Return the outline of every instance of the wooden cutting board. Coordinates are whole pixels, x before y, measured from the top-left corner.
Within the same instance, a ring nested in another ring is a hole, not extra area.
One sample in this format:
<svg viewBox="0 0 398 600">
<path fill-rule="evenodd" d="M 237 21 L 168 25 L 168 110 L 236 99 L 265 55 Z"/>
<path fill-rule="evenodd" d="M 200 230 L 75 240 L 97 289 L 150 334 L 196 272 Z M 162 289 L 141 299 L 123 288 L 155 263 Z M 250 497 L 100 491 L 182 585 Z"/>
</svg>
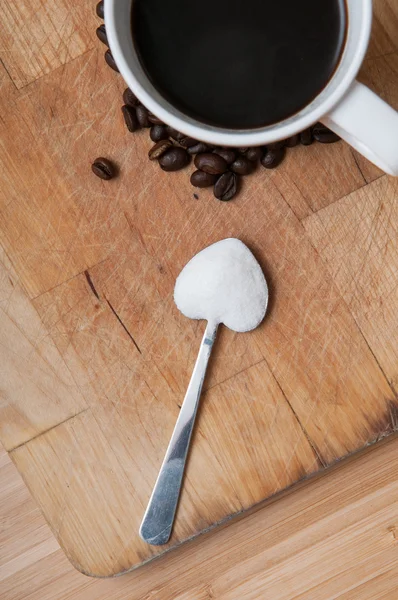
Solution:
<svg viewBox="0 0 398 600">
<path fill-rule="evenodd" d="M 285 163 L 275 172 L 260 171 L 245 180 L 241 196 L 232 203 L 218 203 L 209 191 L 194 192 L 189 183 L 189 171 L 167 175 L 145 157 L 150 146 L 147 133 L 127 134 L 120 114 L 123 81 L 103 63 L 103 49 L 94 36 L 96 21 L 91 0 L 80 0 L 71 7 L 60 0 L 49 6 L 41 0 L 22 0 L 0 6 L 0 130 L 2 270 L 0 279 L 1 373 L 0 437 L 70 560 L 83 573 L 106 577 L 131 569 L 397 429 L 398 407 L 395 390 L 398 374 L 398 182 L 382 174 L 344 144 L 292 148 Z M 239 237 L 255 252 L 270 282 L 271 299 L 268 317 L 259 329 L 247 335 L 221 331 L 200 412 L 174 532 L 168 547 L 150 547 L 139 539 L 138 528 L 181 404 L 205 325 L 187 320 L 174 307 L 172 292 L 176 276 L 185 263 L 204 246 L 228 236 Z M 377 0 L 373 41 L 361 77 L 398 109 L 398 1 Z M 97 180 L 90 172 L 91 161 L 98 155 L 109 156 L 120 165 L 120 176 L 110 183 Z"/>
</svg>

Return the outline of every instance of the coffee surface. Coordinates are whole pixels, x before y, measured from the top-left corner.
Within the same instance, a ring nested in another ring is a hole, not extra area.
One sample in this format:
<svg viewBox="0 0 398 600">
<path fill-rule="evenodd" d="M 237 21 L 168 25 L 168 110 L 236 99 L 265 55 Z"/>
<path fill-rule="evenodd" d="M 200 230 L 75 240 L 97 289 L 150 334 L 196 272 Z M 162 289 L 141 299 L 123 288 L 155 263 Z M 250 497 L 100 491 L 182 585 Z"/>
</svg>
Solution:
<svg viewBox="0 0 398 600">
<path fill-rule="evenodd" d="M 276 123 L 298 112 L 325 87 L 336 69 L 345 43 L 347 20 L 345 0 L 133 0 L 132 29 L 134 42 L 143 67 L 153 84 L 163 96 L 184 113 L 202 122 L 226 128 L 239 129 L 257 128 Z"/>
</svg>

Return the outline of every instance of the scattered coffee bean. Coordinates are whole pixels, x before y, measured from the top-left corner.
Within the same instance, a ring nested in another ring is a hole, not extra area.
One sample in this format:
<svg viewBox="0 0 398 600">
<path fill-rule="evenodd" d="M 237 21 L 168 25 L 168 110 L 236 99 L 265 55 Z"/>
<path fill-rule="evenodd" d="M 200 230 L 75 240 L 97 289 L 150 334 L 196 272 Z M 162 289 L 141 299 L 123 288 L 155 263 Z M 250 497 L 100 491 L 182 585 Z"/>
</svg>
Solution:
<svg viewBox="0 0 398 600">
<path fill-rule="evenodd" d="M 238 156 L 237 158 L 230 166 L 231 171 L 239 175 L 248 175 L 254 170 L 254 166 L 253 162 L 249 160 L 246 156 Z"/>
<path fill-rule="evenodd" d="M 100 178 L 104 180 L 109 180 L 115 177 L 117 172 L 115 165 L 109 160 L 103 157 L 99 157 L 93 162 L 92 166 L 92 170 L 95 175 Z"/>
<path fill-rule="evenodd" d="M 210 150 L 209 146 L 204 143 L 200 142 L 193 146 L 189 147 L 187 150 L 190 155 L 193 155 L 203 153 L 211 151 Z"/>
<path fill-rule="evenodd" d="M 299 134 L 292 136 L 285 141 L 285 145 L 287 148 L 291 148 L 296 147 L 299 143 Z"/>
<path fill-rule="evenodd" d="M 119 72 L 119 70 L 117 66 L 113 56 L 110 50 L 108 49 L 105 54 L 105 60 L 109 67 L 113 69 L 114 71 Z"/>
<path fill-rule="evenodd" d="M 104 19 L 104 0 L 101 0 L 96 6 L 96 13 L 99 18 Z"/>
<path fill-rule="evenodd" d="M 128 87 L 124 92 L 123 95 L 123 100 L 126 105 L 133 106 L 137 106 L 139 105 L 139 101 L 134 94 Z"/>
<path fill-rule="evenodd" d="M 159 162 L 161 168 L 165 171 L 176 171 L 181 169 L 185 167 L 190 161 L 190 157 L 186 150 L 181 147 L 175 147 L 170 148 L 160 157 Z"/>
<path fill-rule="evenodd" d="M 159 141 L 168 139 L 168 135 L 166 126 L 162 125 L 153 125 L 150 130 L 150 137 L 153 142 L 159 142 Z"/>
<path fill-rule="evenodd" d="M 168 140 L 163 140 L 159 141 L 149 150 L 148 155 L 148 156 L 150 160 L 154 160 L 159 158 L 173 145 L 171 141 L 167 139 Z"/>
<path fill-rule="evenodd" d="M 214 150 L 214 154 L 215 153 L 222 157 L 226 161 L 228 165 L 234 162 L 236 158 L 236 151 L 230 148 L 217 148 Z"/>
<path fill-rule="evenodd" d="M 326 144 L 338 142 L 341 138 L 336 134 L 321 123 L 317 123 L 312 129 L 313 136 L 316 141 Z"/>
<path fill-rule="evenodd" d="M 141 127 L 150 128 L 150 138 L 155 144 L 148 152 L 149 160 L 157 160 L 164 171 L 177 171 L 189 164 L 192 155 L 196 155 L 194 163 L 197 168 L 190 177 L 191 184 L 199 189 L 214 186 L 213 190 L 216 198 L 223 201 L 230 201 L 238 193 L 239 176 L 249 175 L 254 169 L 256 162 L 260 159 L 263 166 L 268 169 L 276 168 L 283 160 L 286 154 L 286 148 L 293 148 L 299 143 L 306 146 L 312 144 L 314 139 L 321 143 L 332 143 L 340 140 L 339 136 L 320 123 L 286 140 L 272 143 L 264 147 L 217 148 L 189 137 L 166 125 L 142 105 L 128 87 L 123 94 L 124 105 L 122 111 L 128 131 L 133 132 Z M 104 180 L 112 179 L 118 173 L 115 165 L 107 159 L 100 157 L 92 163 L 92 170 L 95 175 Z M 101 25 L 96 32 L 98 37 L 104 44 L 108 44 L 105 25 Z M 109 49 L 104 53 L 107 64 L 117 72 L 117 66 Z M 103 1 L 97 5 L 97 13 L 102 11 L 98 7 L 103 7 Z M 180 145 L 174 145 L 170 138 L 174 139 Z"/>
<path fill-rule="evenodd" d="M 151 124 L 158 125 L 163 125 L 164 123 L 157 117 L 153 114 L 149 112 L 148 113 L 148 119 Z"/>
<path fill-rule="evenodd" d="M 305 146 L 308 146 L 312 144 L 314 140 L 313 137 L 311 128 L 309 128 L 300 133 L 300 143 Z"/>
<path fill-rule="evenodd" d="M 285 156 L 286 152 L 285 148 L 277 148 L 275 149 L 268 149 L 262 158 L 261 163 L 265 168 L 270 169 L 276 168 L 283 160 Z"/>
<path fill-rule="evenodd" d="M 198 140 L 195 139 L 188 136 L 184 136 L 178 140 L 180 145 L 187 149 L 198 144 L 199 143 Z"/>
<path fill-rule="evenodd" d="M 269 150 L 278 150 L 285 147 L 285 140 L 281 140 L 283 141 L 278 141 L 273 143 L 267 144 L 266 149 Z"/>
<path fill-rule="evenodd" d="M 217 154 L 211 153 L 205 153 L 196 155 L 194 163 L 197 168 L 208 173 L 216 175 L 224 173 L 228 169 L 228 165 L 224 158 L 223 158 Z"/>
<path fill-rule="evenodd" d="M 124 105 L 123 107 L 122 105 L 122 111 L 125 122 L 127 129 L 131 132 L 135 132 L 138 128 L 139 130 L 139 125 L 137 117 L 135 108 L 132 107 L 128 105 Z"/>
<path fill-rule="evenodd" d="M 228 171 L 220 176 L 216 182 L 213 189 L 214 195 L 216 198 L 222 201 L 228 201 L 232 199 L 236 194 L 238 190 L 238 176 L 234 173 Z"/>
<path fill-rule="evenodd" d="M 151 127 L 151 124 L 148 119 L 148 110 L 142 105 L 140 105 L 136 107 L 136 113 L 139 125 L 143 128 Z"/>
<path fill-rule="evenodd" d="M 262 156 L 262 151 L 260 147 L 251 147 L 253 148 L 249 148 L 245 155 L 249 160 L 253 162 L 257 162 Z"/>
<path fill-rule="evenodd" d="M 212 186 L 216 183 L 217 179 L 217 175 L 213 175 L 200 170 L 197 170 L 192 173 L 190 180 L 191 184 L 196 187 L 200 188 L 204 188 Z"/>
<path fill-rule="evenodd" d="M 96 29 L 96 34 L 98 38 L 101 42 L 107 46 L 109 46 L 107 37 L 105 25 L 103 24 Z"/>
</svg>

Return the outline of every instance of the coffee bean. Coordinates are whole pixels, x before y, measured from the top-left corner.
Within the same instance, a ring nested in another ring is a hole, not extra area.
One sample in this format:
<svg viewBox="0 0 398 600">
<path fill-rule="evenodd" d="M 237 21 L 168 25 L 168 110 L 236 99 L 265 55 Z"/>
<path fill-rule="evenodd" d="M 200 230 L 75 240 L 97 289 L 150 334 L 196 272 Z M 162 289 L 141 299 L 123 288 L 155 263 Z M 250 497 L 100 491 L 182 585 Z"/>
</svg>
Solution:
<svg viewBox="0 0 398 600">
<path fill-rule="evenodd" d="M 109 180 L 115 177 L 117 172 L 115 165 L 109 160 L 103 157 L 99 157 L 93 162 L 92 166 L 92 170 L 95 175 L 104 180 Z"/>
<path fill-rule="evenodd" d="M 209 152 L 210 149 L 209 146 L 202 142 L 200 142 L 193 146 L 189 147 L 187 150 L 190 155 L 193 155 L 201 153 Z"/>
<path fill-rule="evenodd" d="M 185 148 L 189 148 L 198 144 L 199 143 L 198 140 L 195 139 L 188 136 L 184 136 L 178 140 L 180 145 L 184 147 Z"/>
<path fill-rule="evenodd" d="M 248 151 L 249 148 L 247 147 L 239 147 L 238 149 L 239 153 L 244 154 Z"/>
<path fill-rule="evenodd" d="M 142 105 L 140 105 L 136 107 L 136 113 L 139 125 L 143 128 L 147 128 L 151 126 L 151 124 L 148 119 L 148 110 Z"/>
<path fill-rule="evenodd" d="M 200 188 L 204 188 L 209 187 L 214 185 L 217 180 L 217 175 L 213 175 L 200 170 L 197 170 L 192 173 L 190 180 L 191 184 L 196 187 Z"/>
<path fill-rule="evenodd" d="M 285 147 L 285 140 L 281 140 L 283 141 L 278 141 L 273 143 L 267 144 L 266 149 L 269 150 L 278 150 Z"/>
<path fill-rule="evenodd" d="M 138 118 L 137 120 L 136 112 L 135 108 L 132 107 L 127 105 L 123 105 L 121 110 L 122 110 L 123 115 L 128 131 L 133 132 L 140 128 L 139 127 Z"/>
<path fill-rule="evenodd" d="M 246 156 L 238 156 L 237 158 L 230 166 L 231 171 L 239 175 L 248 175 L 254 170 L 254 166 L 253 162 L 249 160 Z"/>
<path fill-rule="evenodd" d="M 134 94 L 128 87 L 124 92 L 123 95 L 123 100 L 126 105 L 133 106 L 137 106 L 139 105 L 139 101 Z"/>
<path fill-rule="evenodd" d="M 228 201 L 232 199 L 236 194 L 238 190 L 238 176 L 230 171 L 228 171 L 220 176 L 214 186 L 213 191 L 216 198 L 222 201 Z"/>
<path fill-rule="evenodd" d="M 168 135 L 166 126 L 162 125 L 153 125 L 150 130 L 150 137 L 153 142 L 157 142 L 161 140 L 165 140 L 168 139 Z"/>
<path fill-rule="evenodd" d="M 194 163 L 195 163 L 196 168 L 211 174 L 215 174 L 215 175 L 224 173 L 228 169 L 228 165 L 224 158 L 223 158 L 217 154 L 211 153 L 204 153 L 196 155 Z"/>
<path fill-rule="evenodd" d="M 217 148 L 214 150 L 214 154 L 215 153 L 222 157 L 226 161 L 228 165 L 234 162 L 236 158 L 236 151 L 230 148 Z"/>
<path fill-rule="evenodd" d="M 99 18 L 104 19 L 104 0 L 101 0 L 96 6 L 96 13 Z"/>
<path fill-rule="evenodd" d="M 316 141 L 326 144 L 338 142 L 341 138 L 336 134 L 321 123 L 317 123 L 312 129 L 313 136 Z"/>
<path fill-rule="evenodd" d="M 148 120 L 151 124 L 158 125 L 163 125 L 164 123 L 160 119 L 150 112 L 148 112 Z"/>
<path fill-rule="evenodd" d="M 286 140 L 285 141 L 285 147 L 290 148 L 296 147 L 299 143 L 299 134 L 292 136 Z"/>
<path fill-rule="evenodd" d="M 105 54 L 105 60 L 109 67 L 111 67 L 114 71 L 119 72 L 119 70 L 117 66 L 113 56 L 110 50 L 108 49 Z"/>
<path fill-rule="evenodd" d="M 276 168 L 283 160 L 285 156 L 286 152 L 285 148 L 278 148 L 276 149 L 268 149 L 262 158 L 261 163 L 265 168 L 270 169 Z"/>
<path fill-rule="evenodd" d="M 181 169 L 185 167 L 190 161 L 190 157 L 186 151 L 186 150 L 180 147 L 172 147 L 165 152 L 159 159 L 159 163 L 161 167 L 164 171 L 176 171 Z"/>
<path fill-rule="evenodd" d="M 300 133 L 300 143 L 305 146 L 308 146 L 312 144 L 314 140 L 313 137 L 311 128 L 309 128 Z"/>
<path fill-rule="evenodd" d="M 163 140 L 159 141 L 149 150 L 148 155 L 148 156 L 150 160 L 154 160 L 160 158 L 168 149 L 172 147 L 172 143 L 171 141 L 167 139 L 168 140 Z"/>
<path fill-rule="evenodd" d="M 181 133 L 176 130 L 172 127 L 171 126 L 167 126 L 167 130 L 170 137 L 177 141 L 183 137 L 185 137 L 184 134 Z"/>
<path fill-rule="evenodd" d="M 109 46 L 108 41 L 107 35 L 106 33 L 106 29 L 104 24 L 101 24 L 96 30 L 96 34 L 98 38 L 101 42 L 107 46 Z"/>
<path fill-rule="evenodd" d="M 253 148 L 249 148 L 245 155 L 249 160 L 253 162 L 257 162 L 260 159 L 262 155 L 262 151 L 260 147 L 251 147 Z"/>
</svg>

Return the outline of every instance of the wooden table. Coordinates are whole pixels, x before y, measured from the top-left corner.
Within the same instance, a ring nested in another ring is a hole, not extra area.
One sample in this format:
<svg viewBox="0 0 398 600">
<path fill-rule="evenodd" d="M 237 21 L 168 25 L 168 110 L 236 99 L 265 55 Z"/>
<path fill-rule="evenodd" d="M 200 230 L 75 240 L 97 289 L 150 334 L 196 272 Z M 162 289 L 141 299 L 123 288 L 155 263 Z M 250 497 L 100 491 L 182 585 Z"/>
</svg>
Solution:
<svg viewBox="0 0 398 600">
<path fill-rule="evenodd" d="M 165 551 L 142 543 L 136 533 L 187 384 L 203 326 L 183 319 L 174 306 L 171 293 L 177 273 L 190 257 L 206 245 L 227 236 L 239 237 L 255 251 L 270 281 L 271 303 L 268 319 L 258 331 L 243 336 L 223 331 L 206 389 L 171 547 L 248 508 L 355 451 L 393 433 L 398 427 L 396 394 L 398 309 L 397 274 L 398 183 L 373 167 L 344 144 L 293 149 L 279 170 L 252 175 L 235 203 L 219 203 L 206 191 L 195 200 L 185 172 L 167 175 L 146 159 L 149 142 L 145 131 L 134 137 L 126 133 L 120 114 L 121 79 L 103 64 L 103 51 L 93 33 L 98 23 L 89 0 L 73 3 L 20 0 L 1 3 L 0 96 L 1 233 L 3 245 L 1 279 L 1 358 L 3 366 L 0 437 L 70 560 L 80 571 L 101 577 L 121 573 Z M 361 77 L 398 109 L 397 0 L 375 1 L 376 18 L 372 42 Z M 108 184 L 94 179 L 89 165 L 97 155 L 108 155 L 120 164 L 121 176 Z"/>
<path fill-rule="evenodd" d="M 275 600 L 396 600 L 398 578 L 398 437 L 393 438 L 339 463 L 321 476 L 298 485 L 294 489 L 268 502 L 251 513 L 205 535 L 122 577 L 107 579 L 88 578 L 76 571 L 66 559 L 8 456 L 0 454 L 0 596 L 4 600 L 139 600 L 261 600 L 266 597 Z"/>
</svg>

